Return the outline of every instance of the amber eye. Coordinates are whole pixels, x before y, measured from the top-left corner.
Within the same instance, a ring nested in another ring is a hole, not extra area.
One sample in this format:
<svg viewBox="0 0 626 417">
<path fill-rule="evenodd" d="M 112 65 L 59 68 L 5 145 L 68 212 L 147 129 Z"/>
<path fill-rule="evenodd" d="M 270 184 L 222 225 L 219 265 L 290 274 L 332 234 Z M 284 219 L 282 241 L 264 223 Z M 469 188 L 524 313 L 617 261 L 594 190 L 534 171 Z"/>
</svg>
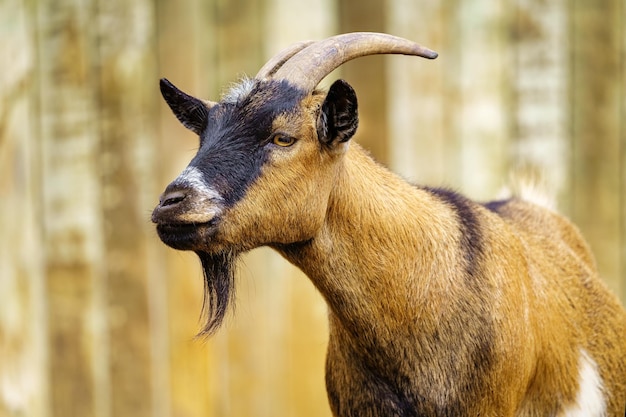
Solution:
<svg viewBox="0 0 626 417">
<path fill-rule="evenodd" d="M 281 134 L 276 134 L 273 138 L 272 140 L 274 144 L 283 147 L 287 147 L 293 145 L 296 141 L 296 139 L 292 137 Z"/>
</svg>

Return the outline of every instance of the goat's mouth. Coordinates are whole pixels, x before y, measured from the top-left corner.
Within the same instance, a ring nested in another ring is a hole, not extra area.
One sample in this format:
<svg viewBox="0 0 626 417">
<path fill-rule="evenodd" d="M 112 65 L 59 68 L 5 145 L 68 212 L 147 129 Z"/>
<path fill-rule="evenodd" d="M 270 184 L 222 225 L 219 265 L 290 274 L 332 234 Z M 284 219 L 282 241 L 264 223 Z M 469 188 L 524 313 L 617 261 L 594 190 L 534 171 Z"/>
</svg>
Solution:
<svg viewBox="0 0 626 417">
<path fill-rule="evenodd" d="M 217 217 L 210 220 L 211 221 L 201 223 L 173 222 L 160 222 L 155 226 L 160 239 L 167 245 L 175 249 L 182 250 L 195 250 L 202 246 L 202 243 L 206 243 L 207 239 L 214 235 L 217 229 L 216 225 L 218 221 Z"/>
</svg>

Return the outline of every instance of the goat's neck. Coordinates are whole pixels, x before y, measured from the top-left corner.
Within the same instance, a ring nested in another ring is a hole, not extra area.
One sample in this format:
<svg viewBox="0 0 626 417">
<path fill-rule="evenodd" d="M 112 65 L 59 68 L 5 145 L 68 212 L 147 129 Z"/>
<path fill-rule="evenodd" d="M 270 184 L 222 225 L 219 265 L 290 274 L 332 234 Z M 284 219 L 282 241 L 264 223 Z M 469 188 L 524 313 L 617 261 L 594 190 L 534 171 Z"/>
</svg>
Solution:
<svg viewBox="0 0 626 417">
<path fill-rule="evenodd" d="M 438 245 L 443 245 L 447 218 L 430 194 L 408 183 L 375 162 L 357 145 L 353 144 L 346 155 L 330 198 L 325 225 L 311 242 L 291 248 L 282 254 L 305 272 L 324 296 L 331 310 L 331 320 L 354 333 L 396 332 L 419 319 L 421 305 L 426 298 L 434 256 Z M 371 334 L 378 340 L 379 335 Z"/>
</svg>

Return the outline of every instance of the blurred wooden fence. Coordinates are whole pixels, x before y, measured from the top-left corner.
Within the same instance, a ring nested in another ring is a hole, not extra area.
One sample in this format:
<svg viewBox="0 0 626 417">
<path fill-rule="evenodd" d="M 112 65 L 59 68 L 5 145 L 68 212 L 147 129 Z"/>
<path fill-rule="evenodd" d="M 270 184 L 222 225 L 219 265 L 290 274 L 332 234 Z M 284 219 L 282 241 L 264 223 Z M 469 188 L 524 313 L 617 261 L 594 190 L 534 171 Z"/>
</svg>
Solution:
<svg viewBox="0 0 626 417">
<path fill-rule="evenodd" d="M 207 342 L 194 340 L 201 303 L 202 279 L 195 256 L 170 250 L 159 242 L 148 217 L 163 187 L 180 172 L 193 155 L 197 140 L 177 123 L 159 98 L 157 80 L 164 75 L 192 94 L 216 99 L 223 87 L 245 73 L 253 75 L 268 57 L 293 41 L 319 38 L 354 30 L 384 31 L 414 39 L 441 52 L 436 62 L 404 57 L 367 57 L 346 65 L 339 75 L 351 82 L 359 94 L 362 121 L 358 139 L 382 161 L 415 182 L 452 186 L 479 200 L 494 197 L 512 168 L 525 165 L 542 171 L 566 213 L 578 223 L 594 248 L 603 277 L 626 301 L 626 6 L 619 0 L 490 1 L 368 0 L 212 0 L 167 1 L 163 0 L 0 0 L 0 339 L 0 416 L 137 416 L 329 416 L 323 381 L 326 336 L 325 307 L 306 278 L 267 249 L 253 251 L 241 266 L 237 314 L 217 336 Z"/>
</svg>

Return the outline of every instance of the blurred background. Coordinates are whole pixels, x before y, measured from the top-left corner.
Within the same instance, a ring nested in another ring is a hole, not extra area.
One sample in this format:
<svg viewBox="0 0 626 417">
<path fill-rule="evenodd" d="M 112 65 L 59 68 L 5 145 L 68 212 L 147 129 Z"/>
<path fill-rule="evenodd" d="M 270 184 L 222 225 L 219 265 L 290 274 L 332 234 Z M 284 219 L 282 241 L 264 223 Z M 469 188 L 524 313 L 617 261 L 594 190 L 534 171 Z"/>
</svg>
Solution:
<svg viewBox="0 0 626 417">
<path fill-rule="evenodd" d="M 345 78 L 355 87 L 360 99 L 361 126 L 356 138 L 381 161 L 414 183 L 449 186 L 482 201 L 496 196 L 511 172 L 520 168 L 543 173 L 545 185 L 557 196 L 561 211 L 578 223 L 594 250 L 603 279 L 626 302 L 626 7 L 623 0 L 510 0 L 404 0 L 384 1 L 362 0 L 0 0 L 0 416 L 84 417 L 307 416 L 329 416 L 323 377 L 327 335 L 325 306 L 307 278 L 268 249 L 257 249 L 245 257 L 239 272 L 237 310 L 213 339 L 196 341 L 202 299 L 202 276 L 195 255 L 169 249 L 159 242 L 149 217 L 164 187 L 184 168 L 197 149 L 197 138 L 177 122 L 160 98 L 157 79 L 164 76 L 192 95 L 215 100 L 224 89 L 245 74 L 253 75 L 269 57 L 294 41 L 322 38 L 347 31 L 383 31 L 412 39 L 441 53 L 436 61 L 400 56 L 368 57 L 351 62 L 327 79 Z"/>
</svg>

